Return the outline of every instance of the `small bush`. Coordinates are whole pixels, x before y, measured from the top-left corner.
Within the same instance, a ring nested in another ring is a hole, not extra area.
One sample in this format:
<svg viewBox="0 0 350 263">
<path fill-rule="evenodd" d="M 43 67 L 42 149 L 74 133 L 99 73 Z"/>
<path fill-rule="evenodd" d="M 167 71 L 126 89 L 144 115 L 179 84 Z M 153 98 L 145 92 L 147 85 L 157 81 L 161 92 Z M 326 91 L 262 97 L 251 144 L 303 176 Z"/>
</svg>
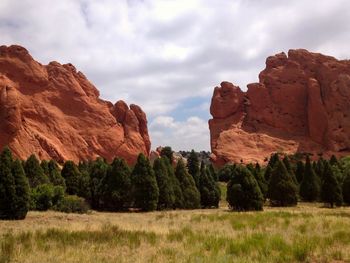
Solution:
<svg viewBox="0 0 350 263">
<path fill-rule="evenodd" d="M 74 195 L 67 195 L 61 200 L 59 201 L 57 205 L 53 207 L 54 210 L 67 213 L 87 213 L 89 209 L 89 207 L 85 200 L 85 199 L 82 198 Z"/>
<path fill-rule="evenodd" d="M 35 210 L 44 211 L 50 209 L 61 201 L 64 197 L 64 188 L 61 186 L 54 186 L 50 184 L 45 184 L 37 186 L 33 190 L 32 188 L 31 197 L 31 210 Z"/>
</svg>

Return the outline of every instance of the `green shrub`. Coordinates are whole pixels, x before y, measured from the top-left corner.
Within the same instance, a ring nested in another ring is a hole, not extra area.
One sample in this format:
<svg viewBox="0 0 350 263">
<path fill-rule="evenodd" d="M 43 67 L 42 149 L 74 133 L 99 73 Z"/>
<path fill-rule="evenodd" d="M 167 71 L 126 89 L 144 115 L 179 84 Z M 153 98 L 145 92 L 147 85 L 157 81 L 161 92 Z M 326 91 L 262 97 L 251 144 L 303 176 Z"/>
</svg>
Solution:
<svg viewBox="0 0 350 263">
<path fill-rule="evenodd" d="M 68 213 L 87 213 L 89 209 L 89 207 L 87 203 L 84 198 L 79 197 L 74 195 L 67 195 L 54 206 L 53 209 L 57 211 Z"/>
<path fill-rule="evenodd" d="M 60 202 L 64 197 L 64 188 L 61 186 L 54 186 L 50 184 L 45 184 L 35 187 L 37 188 L 32 189 L 31 196 L 31 210 L 45 211 L 52 208 L 54 206 Z"/>
</svg>

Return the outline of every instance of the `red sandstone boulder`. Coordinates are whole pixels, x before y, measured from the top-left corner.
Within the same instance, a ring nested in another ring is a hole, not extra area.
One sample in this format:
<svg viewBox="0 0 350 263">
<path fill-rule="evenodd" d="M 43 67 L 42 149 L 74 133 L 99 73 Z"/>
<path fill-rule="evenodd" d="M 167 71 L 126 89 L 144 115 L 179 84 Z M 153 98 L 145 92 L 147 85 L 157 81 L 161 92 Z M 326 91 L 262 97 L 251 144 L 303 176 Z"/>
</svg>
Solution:
<svg viewBox="0 0 350 263">
<path fill-rule="evenodd" d="M 230 162 L 256 162 L 261 162 L 273 152 L 280 151 L 288 153 L 303 152 L 333 154 L 341 156 L 350 154 L 350 60 L 341 61 L 329 56 L 309 52 L 305 50 L 289 50 L 288 55 L 281 53 L 267 58 L 266 67 L 259 75 L 259 83 L 249 84 L 247 92 L 243 92 L 237 87 L 232 84 L 224 82 L 214 90 L 210 111 L 213 117 L 209 122 L 211 137 L 212 158 L 216 164 L 220 165 Z"/>
<path fill-rule="evenodd" d="M 110 161 L 115 157 L 122 157 L 132 164 L 136 159 L 139 153 L 149 154 L 150 146 L 150 140 L 148 135 L 146 114 L 136 105 L 128 106 L 124 101 L 118 101 L 115 105 L 99 98 L 99 92 L 89 80 L 71 64 L 62 65 L 57 62 L 52 62 L 45 66 L 35 61 L 30 55 L 27 50 L 19 46 L 0 46 L 0 147 L 8 145 L 17 157 L 24 159 L 33 153 L 42 159 L 54 159 L 60 162 L 68 159 L 76 161 L 95 158 L 100 155 Z"/>
</svg>

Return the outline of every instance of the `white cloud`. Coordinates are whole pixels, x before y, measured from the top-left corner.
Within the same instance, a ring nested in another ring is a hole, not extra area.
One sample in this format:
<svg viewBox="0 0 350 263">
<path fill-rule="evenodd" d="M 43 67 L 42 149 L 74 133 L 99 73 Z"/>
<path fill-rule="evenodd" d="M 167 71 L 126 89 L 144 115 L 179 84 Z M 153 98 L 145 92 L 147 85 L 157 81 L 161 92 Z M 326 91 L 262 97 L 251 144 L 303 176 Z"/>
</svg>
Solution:
<svg viewBox="0 0 350 263">
<path fill-rule="evenodd" d="M 258 74 L 264 67 L 265 57 L 292 48 L 306 48 L 312 51 L 321 52 L 341 58 L 350 58 L 350 51 L 347 45 L 350 41 L 350 2 L 346 0 L 327 0 L 311 1 L 239 0 L 235 1 L 189 0 L 166 1 L 152 0 L 63 0 L 57 1 L 43 0 L 0 0 L 0 28 L 1 44 L 20 44 L 28 48 L 32 55 L 44 64 L 54 60 L 64 63 L 71 62 L 89 78 L 99 89 L 103 98 L 114 102 L 120 99 L 126 99 L 128 103 L 137 103 L 144 109 L 151 120 L 162 115 L 172 115 L 182 106 L 182 102 L 192 97 L 207 97 L 209 102 L 214 87 L 224 80 L 231 81 L 245 89 L 245 84 L 257 81 Z M 181 108 L 183 113 L 191 114 L 191 108 L 187 111 Z M 151 137 L 158 137 L 151 132 Z"/>
<path fill-rule="evenodd" d="M 158 146 L 171 146 L 175 150 L 190 150 L 195 149 L 199 151 L 202 150 L 209 150 L 209 135 L 207 131 L 208 127 L 207 121 L 199 118 L 195 116 L 191 116 L 184 121 L 176 121 L 173 117 L 167 116 L 157 116 L 151 123 L 149 127 L 152 135 L 152 145 L 154 149 Z"/>
</svg>

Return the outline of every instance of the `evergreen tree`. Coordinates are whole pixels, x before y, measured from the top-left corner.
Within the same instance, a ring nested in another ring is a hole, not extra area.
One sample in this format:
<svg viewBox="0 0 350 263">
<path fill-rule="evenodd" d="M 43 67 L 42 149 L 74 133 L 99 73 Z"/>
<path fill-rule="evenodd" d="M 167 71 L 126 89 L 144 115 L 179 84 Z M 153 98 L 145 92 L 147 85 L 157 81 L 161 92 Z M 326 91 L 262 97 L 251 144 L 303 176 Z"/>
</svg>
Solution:
<svg viewBox="0 0 350 263">
<path fill-rule="evenodd" d="M 273 170 L 270 179 L 268 187 L 268 196 L 270 199 L 271 205 L 276 206 L 292 206 L 297 204 L 297 187 L 292 178 L 288 172 L 283 162 L 279 160 L 276 164 L 276 166 Z"/>
<path fill-rule="evenodd" d="M 197 153 L 193 150 L 192 150 L 187 161 L 187 166 L 189 174 L 192 176 L 196 184 L 197 189 L 199 186 L 200 167 L 199 165 L 200 165 Z"/>
<path fill-rule="evenodd" d="M 90 197 L 91 207 L 94 209 L 99 209 L 100 207 L 100 194 L 99 190 L 101 181 L 106 175 L 108 168 L 109 170 L 109 166 L 102 157 L 98 157 L 92 164 L 90 168 L 90 182 L 89 186 L 90 192 Z"/>
<path fill-rule="evenodd" d="M 29 187 L 27 179 L 24 174 L 24 172 L 20 160 L 13 161 L 11 151 L 6 146 L 0 154 L 0 220 L 13 220 L 24 219 L 26 215 L 29 208 Z"/>
<path fill-rule="evenodd" d="M 209 172 L 213 179 L 217 182 L 219 180 L 218 175 L 218 174 L 212 163 L 210 163 L 208 167 Z"/>
<path fill-rule="evenodd" d="M 13 161 L 11 152 L 6 146 L 0 155 L 0 219 L 4 220 L 5 219 L 14 219 L 14 205 L 16 197 L 16 190 L 15 181 L 11 169 Z"/>
<path fill-rule="evenodd" d="M 50 183 L 55 186 L 62 186 L 65 190 L 66 186 L 65 183 L 65 179 L 62 177 L 61 172 L 58 165 L 54 160 L 50 160 L 47 164 L 47 173 Z"/>
<path fill-rule="evenodd" d="M 331 166 L 335 165 L 339 165 L 338 161 L 335 155 L 332 155 L 329 161 L 329 162 Z"/>
<path fill-rule="evenodd" d="M 189 175 L 183 162 L 181 158 L 177 164 L 175 172 L 175 174 L 180 184 L 183 196 L 183 208 L 188 209 L 195 209 L 200 207 L 200 194 L 191 175 Z"/>
<path fill-rule="evenodd" d="M 339 165 L 332 165 L 331 167 L 334 175 L 340 185 L 342 184 L 345 178 L 344 177 L 343 171 L 341 170 Z"/>
<path fill-rule="evenodd" d="M 101 181 L 99 190 L 102 203 L 101 208 L 112 211 L 118 211 L 127 208 L 130 203 L 131 195 L 131 172 L 128 166 L 124 160 L 115 158 L 113 161 L 107 172 Z"/>
<path fill-rule="evenodd" d="M 264 199 L 266 198 L 268 187 L 268 185 L 262 173 L 261 168 L 259 164 L 260 163 L 256 163 L 255 167 L 254 168 L 251 172 L 258 184 L 262 194 L 263 194 Z"/>
<path fill-rule="evenodd" d="M 303 200 L 311 202 L 317 200 L 319 196 L 320 192 L 320 183 L 318 178 L 315 173 L 311 164 L 311 162 L 309 156 L 307 156 L 306 161 L 305 167 L 304 174 L 300 187 L 300 195 Z"/>
<path fill-rule="evenodd" d="M 350 205 L 350 171 L 346 171 L 347 174 L 346 175 L 345 179 L 343 183 L 342 190 L 344 202 L 349 205 Z"/>
<path fill-rule="evenodd" d="M 299 184 L 302 182 L 304 175 L 305 168 L 304 164 L 300 159 L 297 163 L 296 176 L 296 178 Z M 311 162 L 310 165 L 311 167 Z"/>
<path fill-rule="evenodd" d="M 325 163 L 326 161 L 321 157 L 320 157 L 316 164 L 315 172 L 318 177 L 318 178 L 323 179 L 324 169 Z"/>
<path fill-rule="evenodd" d="M 165 155 L 169 160 L 171 164 L 174 162 L 173 155 L 173 151 L 171 147 L 169 146 L 164 146 L 166 147 L 162 148 L 160 155 L 160 156 L 164 157 Z"/>
<path fill-rule="evenodd" d="M 48 166 L 48 161 L 46 160 L 42 160 L 40 164 L 41 167 L 45 175 L 48 176 L 49 171 Z"/>
<path fill-rule="evenodd" d="M 168 169 L 166 165 L 165 158 L 166 157 L 162 157 L 155 160 L 153 166 L 154 172 L 157 180 L 157 184 L 159 189 L 159 197 L 158 202 L 157 209 L 161 210 L 164 209 L 169 209 L 174 207 L 175 200 L 175 196 L 172 181 L 168 173 Z"/>
<path fill-rule="evenodd" d="M 172 165 L 167 157 L 162 157 L 162 158 L 167 169 L 167 172 L 171 183 L 173 188 L 174 194 L 174 201 L 173 208 L 183 208 L 184 204 L 184 199 L 182 191 L 179 180 L 177 178 L 175 175 L 174 169 Z"/>
<path fill-rule="evenodd" d="M 66 192 L 70 195 L 75 195 L 82 196 L 82 192 L 87 190 L 85 189 L 81 189 L 81 178 L 82 176 L 78 168 L 73 161 L 66 161 L 61 172 L 62 177 L 65 179 L 66 187 Z"/>
<path fill-rule="evenodd" d="M 278 153 L 273 153 L 275 154 L 272 154 L 269 160 L 268 165 L 269 166 L 273 169 L 278 162 L 279 161 L 279 157 Z"/>
<path fill-rule="evenodd" d="M 342 201 L 342 193 L 340 185 L 333 172 L 331 165 L 327 162 L 326 164 L 325 162 L 324 173 L 324 179 L 322 183 L 321 192 L 321 200 L 326 203 L 330 204 L 330 205 L 333 209 L 334 205 L 334 204 L 339 205 L 341 205 Z"/>
<path fill-rule="evenodd" d="M 154 173 L 154 172 L 148 159 L 141 153 L 138 157 L 137 162 L 132 173 L 132 177 L 133 191 L 135 202 L 135 206 L 140 209 L 144 211 L 151 211 L 156 209 L 157 207 L 159 195 L 159 191 Z"/>
<path fill-rule="evenodd" d="M 33 153 L 27 160 L 25 163 L 24 167 L 25 173 L 28 178 L 30 186 L 33 188 L 41 184 L 45 184 L 49 183 L 49 179 L 48 178 L 44 173 L 39 161 Z"/>
<path fill-rule="evenodd" d="M 271 175 L 272 171 L 272 167 L 269 165 L 267 165 L 264 173 L 264 177 L 266 182 L 269 182 Z"/>
<path fill-rule="evenodd" d="M 227 186 L 227 200 L 231 209 L 239 211 L 259 210 L 263 210 L 263 196 L 261 192 L 257 182 L 254 177 L 248 169 L 242 166 L 239 166 L 236 171 L 234 175 L 228 183 Z"/>
<path fill-rule="evenodd" d="M 80 161 L 78 164 L 78 169 L 81 175 L 79 178 L 80 178 L 79 183 L 79 189 L 84 189 L 84 192 L 80 192 L 79 196 L 84 198 L 90 202 L 91 202 L 91 198 L 90 181 L 90 176 L 91 168 L 93 164 L 93 161 L 87 161 L 83 160 L 85 161 Z"/>
<path fill-rule="evenodd" d="M 283 158 L 283 162 L 288 172 L 292 178 L 295 184 L 296 184 L 297 186 L 298 182 L 295 175 L 293 168 L 290 162 L 290 160 L 288 156 L 286 156 Z"/>
<path fill-rule="evenodd" d="M 205 208 L 216 207 L 220 206 L 219 205 L 220 197 L 220 191 L 215 182 L 208 172 L 206 167 L 203 161 L 202 160 L 200 170 L 199 187 L 201 206 Z"/>
<path fill-rule="evenodd" d="M 30 199 L 30 190 L 28 181 L 21 163 L 19 160 L 15 160 L 12 165 L 12 174 L 14 178 L 15 186 L 15 193 L 16 191 L 14 206 L 13 205 L 14 210 L 13 219 L 24 219 L 29 209 Z"/>
<path fill-rule="evenodd" d="M 235 169 L 236 169 L 236 165 L 234 164 L 227 164 L 219 170 L 218 175 L 219 181 L 224 182 L 228 182 L 231 178 Z"/>
</svg>

